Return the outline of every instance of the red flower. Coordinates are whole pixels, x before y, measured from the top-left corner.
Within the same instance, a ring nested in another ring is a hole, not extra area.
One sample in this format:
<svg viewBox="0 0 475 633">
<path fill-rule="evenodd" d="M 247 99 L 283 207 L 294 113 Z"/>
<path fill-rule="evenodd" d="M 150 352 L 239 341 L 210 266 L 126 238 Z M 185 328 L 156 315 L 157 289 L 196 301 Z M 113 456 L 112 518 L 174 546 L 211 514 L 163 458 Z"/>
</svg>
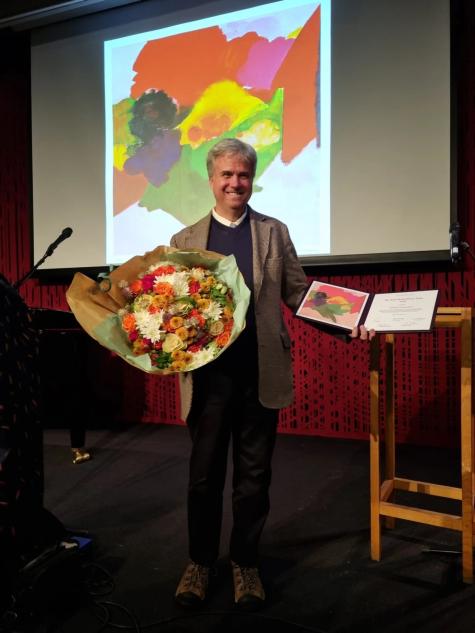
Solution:
<svg viewBox="0 0 475 633">
<path fill-rule="evenodd" d="M 189 316 L 190 318 L 194 318 L 197 322 L 198 326 L 202 327 L 206 324 L 206 320 L 199 311 L 198 309 L 194 308 L 194 309 L 190 311 Z"/>
<path fill-rule="evenodd" d="M 145 275 L 142 279 L 142 287 L 144 292 L 148 292 L 148 291 L 152 290 L 154 283 L 154 279 L 155 279 L 153 275 Z"/>
<path fill-rule="evenodd" d="M 200 284 L 199 281 L 195 280 L 191 281 L 190 281 L 188 285 L 190 294 L 194 294 L 199 292 L 200 288 Z"/>
<path fill-rule="evenodd" d="M 156 276 L 160 276 L 174 273 L 176 269 L 174 266 L 170 265 L 165 265 L 167 266 L 161 266 L 156 269 L 150 273 L 151 275 Z"/>
</svg>

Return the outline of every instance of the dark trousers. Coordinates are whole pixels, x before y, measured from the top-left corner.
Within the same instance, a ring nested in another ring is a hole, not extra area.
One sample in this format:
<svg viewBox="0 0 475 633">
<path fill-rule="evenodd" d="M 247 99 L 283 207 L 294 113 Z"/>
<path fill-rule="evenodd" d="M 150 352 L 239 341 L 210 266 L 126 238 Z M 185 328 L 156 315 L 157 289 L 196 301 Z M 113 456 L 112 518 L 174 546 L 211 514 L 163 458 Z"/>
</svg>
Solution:
<svg viewBox="0 0 475 633">
<path fill-rule="evenodd" d="M 247 347 L 245 338 L 241 344 L 237 341 L 216 360 L 194 372 L 192 406 L 187 422 L 192 441 L 188 495 L 188 518 L 190 558 L 199 564 L 210 565 L 218 558 L 223 506 L 223 497 L 229 444 L 232 437 L 233 479 L 232 507 L 233 523 L 229 552 L 232 560 L 243 566 L 256 566 L 260 536 L 269 511 L 269 489 L 271 478 L 271 459 L 275 443 L 278 417 L 278 410 L 263 408 L 258 399 L 258 382 L 255 346 Z"/>
</svg>

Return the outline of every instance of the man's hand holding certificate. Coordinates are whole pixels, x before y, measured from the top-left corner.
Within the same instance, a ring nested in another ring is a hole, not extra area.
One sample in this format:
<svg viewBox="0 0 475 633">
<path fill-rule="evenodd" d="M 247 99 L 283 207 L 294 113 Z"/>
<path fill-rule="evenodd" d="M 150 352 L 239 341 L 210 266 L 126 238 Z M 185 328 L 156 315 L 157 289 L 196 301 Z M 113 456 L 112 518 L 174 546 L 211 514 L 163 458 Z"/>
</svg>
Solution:
<svg viewBox="0 0 475 633">
<path fill-rule="evenodd" d="M 313 281 L 296 313 L 299 317 L 350 331 L 362 325 L 368 330 L 374 330 L 378 332 L 418 332 L 431 331 L 437 307 L 438 290 L 426 290 L 391 293 L 371 294 L 318 281 Z"/>
</svg>

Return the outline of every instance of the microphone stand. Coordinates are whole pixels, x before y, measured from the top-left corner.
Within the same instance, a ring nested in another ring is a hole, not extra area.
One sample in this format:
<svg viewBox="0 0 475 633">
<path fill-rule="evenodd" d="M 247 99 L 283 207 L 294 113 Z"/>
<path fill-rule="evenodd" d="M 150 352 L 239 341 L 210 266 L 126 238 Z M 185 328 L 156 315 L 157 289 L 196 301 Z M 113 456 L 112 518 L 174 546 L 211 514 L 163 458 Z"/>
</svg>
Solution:
<svg viewBox="0 0 475 633">
<path fill-rule="evenodd" d="M 460 246 L 464 252 L 467 252 L 475 263 L 475 255 L 471 249 L 470 245 L 466 242 L 462 241 L 461 243 L 460 241 Z"/>
<path fill-rule="evenodd" d="M 45 253 L 37 263 L 33 267 L 30 271 L 19 280 L 13 284 L 13 288 L 17 289 L 26 281 L 32 276 L 32 275 L 47 258 L 47 257 L 51 256 L 55 249 L 51 244 L 47 249 Z"/>
</svg>

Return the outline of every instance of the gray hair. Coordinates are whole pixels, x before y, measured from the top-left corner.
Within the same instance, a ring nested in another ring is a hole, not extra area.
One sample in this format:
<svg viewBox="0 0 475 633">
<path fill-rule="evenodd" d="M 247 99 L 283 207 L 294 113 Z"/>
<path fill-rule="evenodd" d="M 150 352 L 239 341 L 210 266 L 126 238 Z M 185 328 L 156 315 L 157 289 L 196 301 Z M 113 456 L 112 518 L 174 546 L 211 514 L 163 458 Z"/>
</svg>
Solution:
<svg viewBox="0 0 475 633">
<path fill-rule="evenodd" d="M 209 151 L 207 157 L 207 166 L 208 176 L 211 177 L 213 173 L 215 160 L 224 155 L 238 155 L 248 164 L 253 178 L 255 176 L 257 161 L 257 156 L 256 152 L 252 146 L 235 138 L 225 138 L 214 145 Z"/>
</svg>

